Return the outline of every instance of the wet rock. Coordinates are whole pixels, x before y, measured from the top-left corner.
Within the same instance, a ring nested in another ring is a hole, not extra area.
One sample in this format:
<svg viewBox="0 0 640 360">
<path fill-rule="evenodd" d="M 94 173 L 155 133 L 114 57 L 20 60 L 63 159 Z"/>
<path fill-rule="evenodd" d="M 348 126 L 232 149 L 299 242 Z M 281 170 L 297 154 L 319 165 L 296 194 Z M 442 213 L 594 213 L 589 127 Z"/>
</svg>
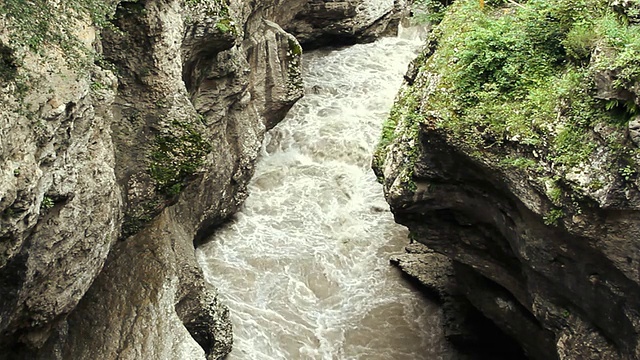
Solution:
<svg viewBox="0 0 640 360">
<path fill-rule="evenodd" d="M 443 328 L 446 339 L 455 346 L 451 351 L 452 356 L 457 359 L 472 359 L 483 358 L 516 360 L 526 358 L 519 346 L 512 338 L 497 327 L 469 302 L 469 294 L 462 293 L 469 287 L 459 285 L 457 278 L 460 274 L 456 271 L 461 265 L 453 261 L 448 257 L 438 253 L 426 246 L 418 242 L 412 242 L 406 249 L 406 253 L 393 257 L 390 261 L 417 283 L 419 288 L 425 289 L 425 293 L 433 297 L 441 306 L 443 317 Z M 515 307 L 507 300 L 498 300 L 495 305 L 505 307 Z M 484 290 L 481 286 L 478 289 L 481 294 Z"/>
<path fill-rule="evenodd" d="M 618 87 L 614 85 L 618 77 L 616 70 L 605 70 L 597 73 L 595 77 L 596 89 L 596 97 L 605 100 L 617 100 L 626 101 L 635 99 L 633 93 L 626 89 Z"/>
<path fill-rule="evenodd" d="M 444 301 L 444 298 L 457 293 L 451 259 L 430 249 L 426 246 L 418 242 L 414 242 L 406 248 L 406 254 L 397 255 L 391 259 L 391 263 L 399 267 L 405 273 L 415 279 L 421 284 L 429 289 L 436 297 L 440 302 Z"/>
</svg>

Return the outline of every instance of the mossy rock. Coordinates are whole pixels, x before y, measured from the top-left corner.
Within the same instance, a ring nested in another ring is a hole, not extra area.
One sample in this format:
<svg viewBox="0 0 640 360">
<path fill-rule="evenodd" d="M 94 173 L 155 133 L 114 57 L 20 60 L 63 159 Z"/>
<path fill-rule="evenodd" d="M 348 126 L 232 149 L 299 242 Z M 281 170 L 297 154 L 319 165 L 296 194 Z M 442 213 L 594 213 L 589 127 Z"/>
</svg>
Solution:
<svg viewBox="0 0 640 360">
<path fill-rule="evenodd" d="M 487 1 L 482 9 L 477 0 L 458 0 L 447 8 L 441 23 L 432 31 L 427 47 L 414 63 L 409 81 L 399 95 L 389 118 L 384 124 L 381 139 L 373 160 L 377 176 L 382 180 L 382 170 L 388 150 L 398 151 L 405 156 L 403 178 L 410 190 L 412 169 L 420 150 L 419 128 L 443 134 L 449 144 L 474 159 L 500 172 L 518 172 L 543 188 L 546 178 L 558 178 L 567 187 L 560 196 L 555 192 L 551 195 L 556 211 L 548 215 L 550 224 L 559 222 L 563 215 L 580 211 L 577 199 L 586 194 L 591 195 L 611 185 L 612 180 L 633 186 L 637 181 L 639 150 L 628 138 L 628 122 L 637 115 L 639 101 L 636 89 L 640 81 L 640 27 L 619 16 L 606 0 L 532 0 L 525 2 Z M 610 74 L 606 80 L 607 92 L 603 91 L 602 73 Z"/>
<path fill-rule="evenodd" d="M 189 177 L 195 174 L 203 164 L 206 156 L 212 149 L 210 144 L 197 129 L 196 125 L 186 121 L 172 120 L 170 128 L 155 137 L 150 158 L 149 174 L 156 183 L 157 190 L 170 198 L 178 194 L 186 184 Z"/>
</svg>

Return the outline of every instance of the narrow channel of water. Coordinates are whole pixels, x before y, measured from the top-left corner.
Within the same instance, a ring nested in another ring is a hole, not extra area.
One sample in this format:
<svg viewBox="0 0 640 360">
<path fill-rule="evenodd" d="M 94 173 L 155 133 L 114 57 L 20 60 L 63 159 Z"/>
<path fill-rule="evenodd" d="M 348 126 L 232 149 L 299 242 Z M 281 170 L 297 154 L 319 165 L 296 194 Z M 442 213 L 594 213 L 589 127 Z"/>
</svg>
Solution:
<svg viewBox="0 0 640 360">
<path fill-rule="evenodd" d="M 343 359 L 382 360 L 448 359 L 437 307 L 410 287 L 388 260 L 391 255 L 402 251 L 407 242 L 407 229 L 396 224 L 370 167 L 371 155 L 408 63 L 420 45 L 420 41 L 398 38 L 385 38 L 376 42 L 333 51 L 312 52 L 304 56 L 305 97 L 296 104 L 284 121 L 267 134 L 246 204 L 235 220 L 219 230 L 210 242 L 198 249 L 198 258 L 208 280 L 218 288 L 222 299 L 231 310 L 235 338 L 234 349 L 228 359 Z"/>
</svg>

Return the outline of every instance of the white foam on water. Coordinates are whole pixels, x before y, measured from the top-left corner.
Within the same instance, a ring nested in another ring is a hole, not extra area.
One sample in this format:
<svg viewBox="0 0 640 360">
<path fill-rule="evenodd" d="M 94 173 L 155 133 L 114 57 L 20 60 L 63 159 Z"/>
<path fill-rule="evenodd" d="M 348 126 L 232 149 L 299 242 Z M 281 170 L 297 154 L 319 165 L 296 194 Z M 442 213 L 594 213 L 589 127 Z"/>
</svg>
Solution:
<svg viewBox="0 0 640 360">
<path fill-rule="evenodd" d="M 230 359 L 444 359 L 446 351 L 437 308 L 406 284 L 397 270 L 389 265 L 388 256 L 402 251 L 407 242 L 407 229 L 396 224 L 370 167 L 371 156 L 408 63 L 416 54 L 421 41 L 386 38 L 373 43 L 337 50 L 305 54 L 303 71 L 307 95 L 295 105 L 285 120 L 267 134 L 245 206 L 232 222 L 222 228 L 196 253 L 208 281 L 219 289 L 221 298 L 231 309 L 235 340 Z"/>
</svg>

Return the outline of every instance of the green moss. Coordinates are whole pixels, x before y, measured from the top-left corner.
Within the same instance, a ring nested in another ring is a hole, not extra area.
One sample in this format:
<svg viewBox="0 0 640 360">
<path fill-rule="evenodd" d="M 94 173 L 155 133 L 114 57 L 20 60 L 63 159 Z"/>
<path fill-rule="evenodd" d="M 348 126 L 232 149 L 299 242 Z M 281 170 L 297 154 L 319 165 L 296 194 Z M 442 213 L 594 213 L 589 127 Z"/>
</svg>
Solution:
<svg viewBox="0 0 640 360">
<path fill-rule="evenodd" d="M 163 205 L 157 198 L 143 203 L 131 210 L 124 216 L 120 238 L 124 239 L 141 231 L 159 212 L 163 207 Z"/>
<path fill-rule="evenodd" d="M 211 151 L 211 144 L 203 138 L 194 125 L 183 121 L 174 120 L 171 124 L 171 129 L 164 134 L 160 135 L 155 138 L 150 158 L 150 165 L 149 172 L 152 178 L 155 180 L 158 191 L 169 197 L 172 197 L 178 194 L 186 184 L 187 179 L 198 171 L 202 165 L 207 154 Z"/>
<path fill-rule="evenodd" d="M 398 137 L 402 137 L 409 141 L 414 140 L 412 146 L 405 144 L 404 152 L 407 156 L 405 177 L 404 181 L 408 183 L 412 183 L 413 166 L 418 156 L 418 146 L 415 142 L 418 136 L 418 129 L 423 117 L 420 106 L 420 97 L 414 88 L 409 88 L 400 94 L 390 112 L 390 114 L 383 124 L 382 131 L 372 162 L 372 167 L 376 173 L 379 182 L 383 182 L 382 169 L 383 165 L 389 145 Z M 415 190 L 415 184 L 413 184 L 412 189 Z"/>
<path fill-rule="evenodd" d="M 24 106 L 24 100 L 29 91 L 38 85 L 40 80 L 34 72 L 19 72 L 25 56 L 28 52 L 37 54 L 46 62 L 50 56 L 58 51 L 63 55 L 67 67 L 81 73 L 86 72 L 97 57 L 93 47 L 87 46 L 82 40 L 77 37 L 77 32 L 88 23 L 99 29 L 112 26 L 109 20 L 114 11 L 115 1 L 83 0 L 58 1 L 54 7 L 51 2 L 44 0 L 5 0 L 0 2 L 0 13 L 5 16 L 8 41 L 0 44 L 0 79 L 4 82 L 13 82 L 15 87 L 14 95 L 18 98 L 19 103 Z"/>
<path fill-rule="evenodd" d="M 592 191 L 597 191 L 603 188 L 604 186 L 604 185 L 600 180 L 596 179 L 591 181 L 590 181 L 588 185 L 588 189 Z"/>
<path fill-rule="evenodd" d="M 304 87 L 300 69 L 303 50 L 299 43 L 294 38 L 289 38 L 288 42 L 287 61 L 288 59 L 287 68 L 289 81 L 289 85 L 287 91 L 289 96 L 302 96 L 303 90 Z"/>
<path fill-rule="evenodd" d="M 230 33 L 237 34 L 237 29 L 235 28 L 235 24 L 233 20 L 230 18 L 221 18 L 215 25 L 216 29 L 221 32 L 224 33 Z"/>
<path fill-rule="evenodd" d="M 535 169 L 539 167 L 537 161 L 529 158 L 523 157 L 518 157 L 508 156 L 500 161 L 500 165 L 508 168 L 525 169 Z"/>
<path fill-rule="evenodd" d="M 631 88 L 640 78 L 640 26 L 624 24 L 604 0 L 530 0 L 519 7 L 507 2 L 488 2 L 485 11 L 478 11 L 478 2 L 474 0 L 460 0 L 450 6 L 440 25 L 434 30 L 433 35 L 438 46 L 433 55 L 423 56 L 420 65 L 421 73 L 438 74 L 437 88 L 425 103 L 421 112 L 437 114 L 434 126 L 448 132 L 452 139 L 473 153 L 500 153 L 500 148 L 512 144 L 519 146 L 541 146 L 549 150 L 545 157 L 555 168 L 566 169 L 588 161 L 596 148 L 598 139 L 592 137 L 592 128 L 599 123 L 623 125 L 639 111 L 632 101 L 601 100 L 595 97 L 595 79 L 598 71 L 611 70 L 618 74 L 615 86 L 619 89 Z M 596 47 L 604 48 L 597 60 L 591 56 Z"/>
<path fill-rule="evenodd" d="M 5 0 L 0 3 L 0 12 L 6 14 L 12 30 L 11 46 L 27 46 L 33 51 L 37 52 L 41 50 L 43 45 L 58 47 L 70 57 L 87 51 L 73 34 L 73 28 L 79 20 L 81 22 L 88 18 L 99 28 L 107 25 L 115 4 L 113 1 L 88 0 L 69 0 L 61 2 L 54 8 L 47 0 L 34 0 L 28 2 L 24 0 Z"/>
<path fill-rule="evenodd" d="M 303 50 L 299 43 L 293 39 L 289 38 L 288 41 L 290 56 L 298 57 L 302 55 L 303 51 Z"/>
<path fill-rule="evenodd" d="M 558 208 L 555 208 L 549 211 L 549 212 L 543 219 L 545 225 L 549 226 L 554 225 L 552 226 L 557 226 L 559 220 L 565 217 L 565 214 L 563 210 Z"/>
<path fill-rule="evenodd" d="M 209 17 L 218 18 L 215 24 L 215 28 L 220 32 L 233 34 L 235 36 L 239 34 L 234 20 L 231 16 L 228 0 L 186 0 L 185 4 L 194 11 L 202 13 Z"/>
</svg>

